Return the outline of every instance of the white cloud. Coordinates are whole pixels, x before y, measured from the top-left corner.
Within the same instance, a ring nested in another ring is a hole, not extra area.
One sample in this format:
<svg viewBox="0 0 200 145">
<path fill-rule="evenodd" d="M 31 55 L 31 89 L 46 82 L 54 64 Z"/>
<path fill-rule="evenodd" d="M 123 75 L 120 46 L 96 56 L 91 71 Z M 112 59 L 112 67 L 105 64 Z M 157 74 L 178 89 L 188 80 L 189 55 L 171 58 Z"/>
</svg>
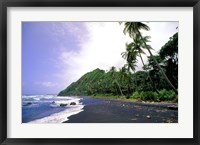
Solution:
<svg viewBox="0 0 200 145">
<path fill-rule="evenodd" d="M 124 26 L 116 22 L 86 22 L 86 23 L 81 24 L 85 26 L 83 28 L 87 29 L 87 33 L 82 33 L 83 29 L 82 31 L 75 23 L 70 23 L 70 25 L 65 24 L 66 30 L 70 30 L 68 32 L 75 36 L 74 34 L 78 34 L 76 37 L 79 48 L 79 50 L 72 50 L 70 51 L 66 49 L 62 49 L 62 50 L 58 59 L 61 69 L 61 73 L 56 75 L 62 78 L 64 83 L 62 84 L 64 88 L 71 83 L 79 78 L 84 74 L 97 68 L 107 70 L 114 66 L 118 68 L 122 67 L 126 63 L 124 59 L 121 57 L 121 53 L 125 51 L 125 43 L 132 40 L 127 36 L 123 35 L 123 30 Z M 163 23 L 151 22 L 147 24 L 151 27 L 151 31 L 147 32 L 143 32 L 143 35 L 147 35 L 152 37 L 151 40 L 152 42 L 149 43 L 155 50 L 154 54 L 162 47 L 177 30 L 176 29 L 179 23 Z M 138 59 L 138 68 L 141 68 L 142 66 L 140 59 Z M 146 62 L 147 58 L 143 56 L 143 57 Z"/>
<path fill-rule="evenodd" d="M 36 82 L 33 84 L 39 85 L 45 87 L 53 87 L 57 86 L 57 83 L 53 83 L 48 81 L 46 82 Z"/>
<path fill-rule="evenodd" d="M 146 24 L 150 27 L 151 30 L 149 31 L 145 31 L 142 33 L 146 36 L 151 36 L 151 42 L 149 43 L 152 47 L 153 48 L 157 51 L 159 51 L 162 46 L 168 41 L 170 37 L 178 31 L 176 28 L 178 26 L 178 22 L 150 22 Z"/>
<path fill-rule="evenodd" d="M 129 40 L 128 36 L 123 35 L 123 26 L 120 26 L 118 22 L 113 23 L 93 22 L 92 23 L 88 22 L 89 23 L 84 23 L 85 27 L 86 28 L 88 32 L 87 34 L 82 34 L 82 37 L 86 37 L 84 36 L 87 35 L 85 40 L 81 39 L 79 42 L 78 46 L 80 47 L 78 51 L 69 51 L 65 50 L 60 54 L 59 61 L 62 62 L 62 66 L 66 66 L 66 68 L 62 70 L 62 74 L 59 76 L 66 79 L 65 85 L 77 80 L 80 77 L 87 72 L 91 71 L 97 68 L 103 69 L 106 70 L 110 69 L 112 66 L 116 66 L 118 68 L 122 67 L 126 61 L 121 57 L 121 53 L 126 50 L 125 49 L 125 43 Z M 77 29 L 79 28 L 74 28 L 74 26 L 71 27 L 77 31 L 81 31 Z M 78 39 L 82 38 L 80 36 L 77 36 L 77 40 Z"/>
</svg>

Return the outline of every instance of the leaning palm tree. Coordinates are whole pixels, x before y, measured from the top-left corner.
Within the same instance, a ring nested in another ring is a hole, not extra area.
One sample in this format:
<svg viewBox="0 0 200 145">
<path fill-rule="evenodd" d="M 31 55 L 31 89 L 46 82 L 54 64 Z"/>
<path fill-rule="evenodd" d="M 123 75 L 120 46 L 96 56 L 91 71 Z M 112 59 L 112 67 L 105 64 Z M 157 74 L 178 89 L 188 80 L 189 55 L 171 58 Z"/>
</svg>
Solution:
<svg viewBox="0 0 200 145">
<path fill-rule="evenodd" d="M 156 59 L 154 57 L 151 51 L 150 50 L 150 46 L 148 45 L 147 44 L 144 39 L 144 38 L 141 33 L 140 30 L 144 30 L 149 31 L 150 29 L 147 25 L 141 22 L 126 22 L 124 23 L 125 27 L 123 31 L 125 35 L 127 32 L 131 38 L 134 38 L 136 34 L 138 34 L 143 42 L 144 44 L 144 45 L 148 51 L 153 60 L 154 61 L 161 72 L 161 73 L 167 82 L 173 89 L 178 95 L 178 91 L 177 90 L 170 81 L 166 75 L 163 70 L 160 66 Z"/>
<path fill-rule="evenodd" d="M 137 33 L 133 39 L 133 43 L 132 41 L 129 45 L 131 48 L 136 50 L 137 51 L 143 65 L 144 68 L 145 66 L 145 65 L 141 54 L 145 54 L 145 51 L 144 53 L 143 48 L 145 48 L 143 42 L 138 34 Z M 148 78 L 149 78 L 152 85 L 152 87 L 158 94 L 158 91 L 154 85 L 153 81 L 150 76 L 149 72 L 145 69 L 144 69 L 146 72 L 148 76 Z M 145 42 L 149 42 L 149 38 L 150 38 L 149 36 L 145 36 L 144 39 Z M 148 45 L 149 49 L 153 49 L 149 46 Z"/>
</svg>

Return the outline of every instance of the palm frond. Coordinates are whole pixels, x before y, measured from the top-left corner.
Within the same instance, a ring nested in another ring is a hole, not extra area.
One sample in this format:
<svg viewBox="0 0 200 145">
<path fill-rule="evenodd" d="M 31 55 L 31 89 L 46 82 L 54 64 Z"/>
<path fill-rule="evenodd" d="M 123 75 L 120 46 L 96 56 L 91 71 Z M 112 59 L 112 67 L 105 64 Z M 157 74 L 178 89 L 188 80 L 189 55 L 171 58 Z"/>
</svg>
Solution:
<svg viewBox="0 0 200 145">
<path fill-rule="evenodd" d="M 137 27 L 140 31 L 142 29 L 148 31 L 151 29 L 148 27 L 149 26 L 141 22 L 135 22 L 137 23 Z"/>
</svg>

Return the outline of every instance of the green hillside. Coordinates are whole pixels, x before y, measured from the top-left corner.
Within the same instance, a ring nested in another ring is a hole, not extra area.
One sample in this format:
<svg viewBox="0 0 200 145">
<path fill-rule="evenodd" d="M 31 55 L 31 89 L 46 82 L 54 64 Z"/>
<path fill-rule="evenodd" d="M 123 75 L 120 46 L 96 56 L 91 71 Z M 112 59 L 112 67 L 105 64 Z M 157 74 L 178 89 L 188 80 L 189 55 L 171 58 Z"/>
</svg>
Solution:
<svg viewBox="0 0 200 145">
<path fill-rule="evenodd" d="M 91 72 L 89 72 L 82 76 L 78 81 L 74 82 L 65 89 L 59 93 L 59 96 L 65 96 L 78 95 L 82 96 L 83 95 L 88 95 L 93 93 L 92 91 L 92 87 L 94 87 L 98 81 L 102 79 L 105 74 L 105 71 L 104 70 L 96 69 Z"/>
<path fill-rule="evenodd" d="M 59 93 L 59 96 L 70 96 L 77 95 L 81 96 L 86 95 L 93 95 L 98 93 L 105 94 L 112 94 L 116 95 L 118 94 L 122 95 L 121 92 L 121 89 L 123 89 L 122 91 L 125 92 L 126 92 L 126 85 L 127 83 L 125 77 L 125 73 L 123 74 L 115 70 L 115 67 L 112 67 L 110 71 L 106 72 L 105 71 L 98 68 L 92 71 L 87 73 L 81 77 L 78 81 L 74 82 L 65 89 Z M 122 84 L 123 82 L 123 87 L 121 86 Z M 120 80 L 123 79 L 123 81 Z"/>
</svg>

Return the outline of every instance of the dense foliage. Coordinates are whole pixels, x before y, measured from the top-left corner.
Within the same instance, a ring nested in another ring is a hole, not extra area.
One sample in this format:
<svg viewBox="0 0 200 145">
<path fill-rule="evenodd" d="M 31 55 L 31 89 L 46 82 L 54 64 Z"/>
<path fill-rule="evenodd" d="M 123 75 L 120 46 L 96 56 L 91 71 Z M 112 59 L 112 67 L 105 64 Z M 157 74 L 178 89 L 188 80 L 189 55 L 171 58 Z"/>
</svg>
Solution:
<svg viewBox="0 0 200 145">
<path fill-rule="evenodd" d="M 153 55 L 151 52 L 152 49 L 150 45 L 146 44 L 149 42 L 150 37 L 148 36 L 143 37 L 139 32 L 140 29 L 144 28 L 145 30 L 149 30 L 148 26 L 141 24 L 135 24 L 129 23 L 125 25 L 124 33 L 128 32 L 130 36 L 134 40 L 130 44 L 126 43 L 126 51 L 121 54 L 126 61 L 127 62 L 121 69 L 117 70 L 114 66 L 110 68 L 110 70 L 106 72 L 98 68 L 92 71 L 87 73 L 81 77 L 78 81 L 74 82 L 65 89 L 58 94 L 61 96 L 72 96 L 76 95 L 80 96 L 91 95 L 97 95 L 99 94 L 107 96 L 123 96 L 126 98 L 155 101 L 167 101 L 177 99 L 178 79 L 178 33 L 174 34 L 169 40 L 160 50 L 157 55 Z M 143 65 L 143 70 L 136 71 L 136 62 L 140 59 Z M 148 60 L 146 64 L 144 62 L 141 54 L 145 54 L 145 48 L 149 53 Z"/>
</svg>

